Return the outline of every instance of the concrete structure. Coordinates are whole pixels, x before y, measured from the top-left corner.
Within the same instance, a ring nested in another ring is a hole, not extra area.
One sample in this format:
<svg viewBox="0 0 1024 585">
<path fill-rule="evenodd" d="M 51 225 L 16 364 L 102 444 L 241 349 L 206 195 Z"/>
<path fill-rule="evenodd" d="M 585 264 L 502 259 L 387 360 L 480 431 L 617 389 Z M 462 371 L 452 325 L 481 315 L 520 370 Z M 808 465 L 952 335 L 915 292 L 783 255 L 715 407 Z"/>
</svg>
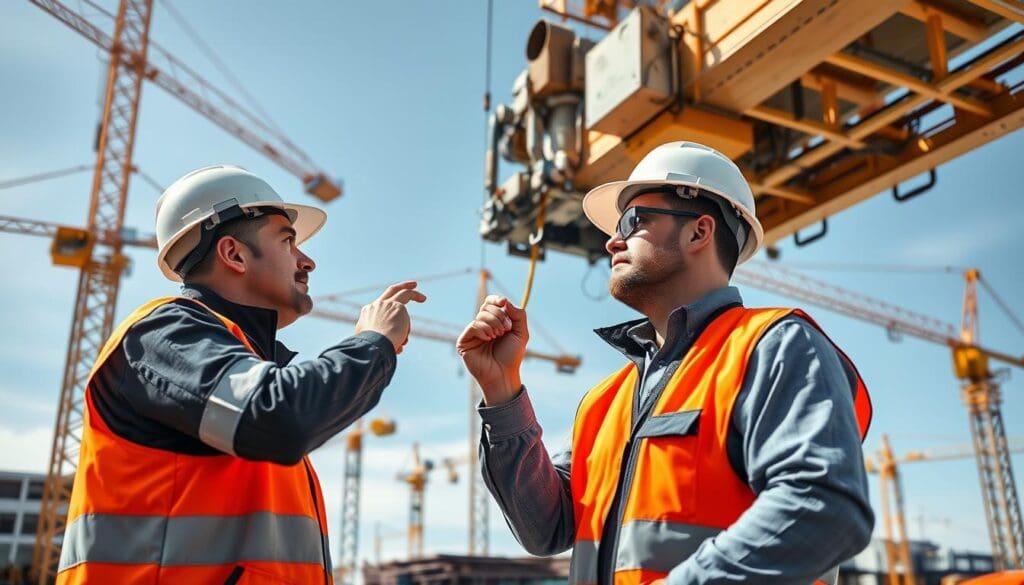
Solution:
<svg viewBox="0 0 1024 585">
<path fill-rule="evenodd" d="M 0 583 L 10 576 L 12 566 L 19 568 L 31 565 L 45 476 L 43 474 L 8 471 L 0 471 Z"/>
<path fill-rule="evenodd" d="M 363 585 L 563 585 L 568 582 L 569 566 L 569 556 L 550 558 L 518 557 L 514 558 L 448 555 L 441 554 L 414 560 L 385 563 L 378 565 L 363 565 Z"/>
</svg>

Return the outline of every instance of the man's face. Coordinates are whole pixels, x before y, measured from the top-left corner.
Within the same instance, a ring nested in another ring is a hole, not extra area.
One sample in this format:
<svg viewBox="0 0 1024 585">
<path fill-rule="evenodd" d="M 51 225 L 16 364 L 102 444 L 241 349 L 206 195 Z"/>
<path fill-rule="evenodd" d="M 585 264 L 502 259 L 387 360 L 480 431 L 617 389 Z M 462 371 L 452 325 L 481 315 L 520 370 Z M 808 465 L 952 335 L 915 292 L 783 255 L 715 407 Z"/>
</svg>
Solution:
<svg viewBox="0 0 1024 585">
<path fill-rule="evenodd" d="M 314 261 L 296 247 L 296 233 L 287 218 L 272 214 L 259 230 L 254 244 L 259 248 L 251 257 L 247 272 L 249 290 L 260 297 L 264 307 L 276 310 L 278 314 L 278 329 L 295 321 L 298 317 L 311 311 L 313 305 L 308 286 L 309 274 L 315 267 Z"/>
<path fill-rule="evenodd" d="M 685 260 L 679 245 L 680 226 L 685 223 L 681 218 L 661 214 L 639 213 L 640 222 L 633 233 L 624 241 L 617 235 L 612 236 L 606 244 L 606 249 L 612 256 L 612 266 L 608 287 L 613 297 L 625 304 L 642 312 L 647 300 L 659 294 L 659 285 L 669 281 L 683 269 Z M 670 209 L 661 194 L 648 193 L 633 198 L 625 208 L 638 206 Z"/>
</svg>

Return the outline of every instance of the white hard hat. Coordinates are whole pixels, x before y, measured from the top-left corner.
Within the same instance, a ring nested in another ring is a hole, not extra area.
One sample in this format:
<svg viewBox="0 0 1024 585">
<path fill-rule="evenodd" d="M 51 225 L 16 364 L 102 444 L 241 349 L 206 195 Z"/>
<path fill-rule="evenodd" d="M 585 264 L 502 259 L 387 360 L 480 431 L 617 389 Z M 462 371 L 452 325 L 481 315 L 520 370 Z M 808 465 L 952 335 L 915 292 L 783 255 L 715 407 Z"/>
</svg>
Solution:
<svg viewBox="0 0 1024 585">
<path fill-rule="evenodd" d="M 204 229 L 211 230 L 219 223 L 256 212 L 260 208 L 275 208 L 286 214 L 296 232 L 296 246 L 316 233 L 326 222 L 326 213 L 316 207 L 286 203 L 267 182 L 240 167 L 231 165 L 218 165 L 197 169 L 181 177 L 165 190 L 156 204 L 156 231 L 158 247 L 157 263 L 164 275 L 172 281 L 180 282 L 183 276 L 177 272 L 182 263 L 201 242 Z"/>
<path fill-rule="evenodd" d="M 583 199 L 583 209 L 589 220 L 599 229 L 610 236 L 614 234 L 619 217 L 631 198 L 643 190 L 661 186 L 679 186 L 677 193 L 683 198 L 695 196 L 696 192 L 707 192 L 722 208 L 726 222 L 737 238 L 739 254 L 737 264 L 742 263 L 754 255 L 764 241 L 763 229 L 756 216 L 754 198 L 746 179 L 733 161 L 715 149 L 693 142 L 671 142 L 656 147 L 639 162 L 626 181 L 619 181 L 603 184 L 591 190 Z"/>
</svg>

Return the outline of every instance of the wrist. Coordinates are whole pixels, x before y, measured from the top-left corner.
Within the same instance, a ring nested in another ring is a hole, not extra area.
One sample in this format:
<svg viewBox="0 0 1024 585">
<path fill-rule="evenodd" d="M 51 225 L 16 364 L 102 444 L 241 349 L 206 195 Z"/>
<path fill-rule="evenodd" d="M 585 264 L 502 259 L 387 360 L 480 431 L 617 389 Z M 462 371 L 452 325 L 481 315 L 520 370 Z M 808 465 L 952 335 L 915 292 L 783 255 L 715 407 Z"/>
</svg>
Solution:
<svg viewBox="0 0 1024 585">
<path fill-rule="evenodd" d="M 480 384 L 484 402 L 486 406 L 500 406 L 514 399 L 519 393 L 522 387 L 521 379 L 518 374 L 507 376 L 501 379 L 486 383 L 481 382 Z"/>
</svg>

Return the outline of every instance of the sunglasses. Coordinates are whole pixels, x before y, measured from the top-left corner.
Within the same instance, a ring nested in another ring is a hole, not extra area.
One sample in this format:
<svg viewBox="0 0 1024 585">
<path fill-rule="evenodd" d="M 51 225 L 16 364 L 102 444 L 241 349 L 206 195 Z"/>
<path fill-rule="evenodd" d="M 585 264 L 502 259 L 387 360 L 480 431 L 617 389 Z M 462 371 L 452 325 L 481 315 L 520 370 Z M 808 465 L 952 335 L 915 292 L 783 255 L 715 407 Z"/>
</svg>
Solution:
<svg viewBox="0 0 1024 585">
<path fill-rule="evenodd" d="M 640 218 L 642 214 L 654 214 L 669 215 L 679 217 L 698 218 L 704 214 L 694 212 L 670 209 L 639 206 L 633 206 L 625 210 L 618 220 L 616 232 L 621 239 L 625 240 L 631 236 L 637 229 L 641 222 Z"/>
</svg>

